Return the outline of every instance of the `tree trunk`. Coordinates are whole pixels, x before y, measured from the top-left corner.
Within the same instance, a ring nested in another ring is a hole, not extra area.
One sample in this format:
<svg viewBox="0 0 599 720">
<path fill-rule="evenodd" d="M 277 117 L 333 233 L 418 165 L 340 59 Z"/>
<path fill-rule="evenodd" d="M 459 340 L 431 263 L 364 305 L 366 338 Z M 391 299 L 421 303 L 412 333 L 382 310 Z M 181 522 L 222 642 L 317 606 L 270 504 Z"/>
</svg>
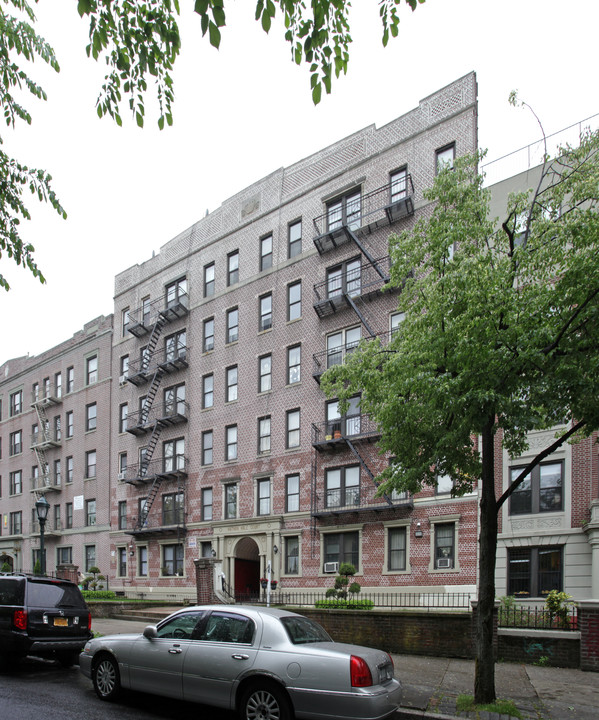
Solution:
<svg viewBox="0 0 599 720">
<path fill-rule="evenodd" d="M 482 434 L 482 464 L 480 514 L 478 602 L 476 633 L 476 656 L 474 689 L 475 703 L 480 704 L 490 703 L 496 700 L 495 683 L 495 663 L 493 653 L 493 618 L 495 599 L 495 579 L 496 549 L 498 528 L 494 478 L 494 415 L 484 427 Z"/>
</svg>

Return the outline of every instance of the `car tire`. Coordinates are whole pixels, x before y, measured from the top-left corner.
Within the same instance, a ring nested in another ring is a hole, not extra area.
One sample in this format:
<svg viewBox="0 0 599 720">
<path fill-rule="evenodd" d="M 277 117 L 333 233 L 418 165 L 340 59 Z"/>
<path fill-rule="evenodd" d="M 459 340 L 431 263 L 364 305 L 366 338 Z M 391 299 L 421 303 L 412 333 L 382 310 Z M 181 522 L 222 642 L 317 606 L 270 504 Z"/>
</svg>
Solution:
<svg viewBox="0 0 599 720">
<path fill-rule="evenodd" d="M 111 655 L 104 655 L 94 662 L 92 669 L 92 679 L 95 691 L 100 699 L 106 701 L 113 701 L 118 697 L 121 691 L 120 675 L 117 662 Z"/>
<path fill-rule="evenodd" d="M 239 709 L 239 720 L 293 720 L 293 711 L 288 696 L 282 688 L 274 683 L 266 681 L 250 685 L 242 694 Z"/>
</svg>

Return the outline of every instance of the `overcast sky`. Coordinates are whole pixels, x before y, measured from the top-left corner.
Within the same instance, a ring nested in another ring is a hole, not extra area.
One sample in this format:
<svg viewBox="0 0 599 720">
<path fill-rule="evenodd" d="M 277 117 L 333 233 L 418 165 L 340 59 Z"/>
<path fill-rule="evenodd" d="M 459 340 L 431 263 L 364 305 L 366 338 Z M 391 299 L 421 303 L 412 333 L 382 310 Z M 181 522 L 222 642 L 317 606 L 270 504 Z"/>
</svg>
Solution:
<svg viewBox="0 0 599 720">
<path fill-rule="evenodd" d="M 175 68 L 175 126 L 158 132 L 153 101 L 148 97 L 147 126 L 141 131 L 123 108 L 124 128 L 96 116 L 95 103 L 105 68 L 86 58 L 87 26 L 76 11 L 76 0 L 39 0 L 38 31 L 55 47 L 62 70 L 57 76 L 37 61 L 29 73 L 47 89 L 48 101 L 24 100 L 33 117 L 33 125 L 3 130 L 4 150 L 28 165 L 49 170 L 56 191 L 68 213 L 66 222 L 28 196 L 32 220 L 22 225 L 22 236 L 36 247 L 36 258 L 48 281 L 43 286 L 26 271 L 3 259 L 1 269 L 13 287 L 9 293 L 0 290 L 1 345 L 0 364 L 12 357 L 38 354 L 69 338 L 91 319 L 113 312 L 114 275 L 144 261 L 169 240 L 248 185 L 372 123 L 379 127 L 417 106 L 419 100 L 473 70 L 477 73 L 479 96 L 479 141 L 493 159 L 538 139 L 541 133 L 532 115 L 507 104 L 512 89 L 533 106 L 549 134 L 599 112 L 596 39 L 599 4 L 594 0 L 504 0 L 500 3 L 477 0 L 428 0 L 414 12 L 402 6 L 399 36 L 383 50 L 377 0 L 354 0 L 351 58 L 348 74 L 334 83 L 333 92 L 315 108 L 311 100 L 308 68 L 293 65 L 280 23 L 267 37 L 253 18 L 254 0 L 227 0 L 228 22 L 219 52 L 202 39 L 197 16 L 186 10 L 182 18 L 183 50 Z M 181 0 L 181 6 L 191 7 L 191 0 Z"/>
</svg>

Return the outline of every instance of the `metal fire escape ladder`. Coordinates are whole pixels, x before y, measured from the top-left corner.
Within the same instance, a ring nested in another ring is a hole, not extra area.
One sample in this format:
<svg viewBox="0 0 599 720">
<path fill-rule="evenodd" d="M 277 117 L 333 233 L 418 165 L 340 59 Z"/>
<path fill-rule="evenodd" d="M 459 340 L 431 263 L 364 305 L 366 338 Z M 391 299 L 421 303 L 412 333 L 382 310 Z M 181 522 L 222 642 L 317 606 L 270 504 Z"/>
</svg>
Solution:
<svg viewBox="0 0 599 720">
<path fill-rule="evenodd" d="M 43 445 L 40 441 L 40 437 L 43 439 L 42 442 L 48 440 L 49 426 L 49 421 L 42 404 L 36 401 L 33 405 L 38 418 L 38 436 L 36 444 L 33 448 L 37 459 L 40 472 L 44 485 L 50 485 L 50 470 Z"/>
<path fill-rule="evenodd" d="M 159 315 L 153 328 L 142 362 L 141 370 L 143 371 L 147 370 L 152 356 L 155 350 L 164 325 L 167 321 L 163 315 Z"/>
<path fill-rule="evenodd" d="M 382 270 L 372 255 L 360 241 L 356 234 L 347 225 L 344 230 L 351 238 L 362 254 L 365 256 L 381 278 L 386 284 L 390 279 L 389 275 Z"/>
<path fill-rule="evenodd" d="M 350 306 L 356 314 L 368 333 L 371 338 L 375 338 L 376 334 L 370 326 L 367 321 L 364 315 L 360 310 L 357 305 L 354 299 L 349 293 L 345 293 L 345 300 Z"/>
<path fill-rule="evenodd" d="M 142 530 L 146 522 L 152 506 L 162 483 L 162 476 L 157 475 L 154 480 L 142 509 L 135 528 L 136 531 Z"/>
<path fill-rule="evenodd" d="M 347 438 L 345 438 L 347 444 L 351 451 L 359 461 L 361 465 L 367 473 L 375 486 L 375 487 L 379 487 L 372 472 L 354 444 Z M 392 501 L 386 493 L 383 496 L 389 506 L 393 506 Z"/>
</svg>

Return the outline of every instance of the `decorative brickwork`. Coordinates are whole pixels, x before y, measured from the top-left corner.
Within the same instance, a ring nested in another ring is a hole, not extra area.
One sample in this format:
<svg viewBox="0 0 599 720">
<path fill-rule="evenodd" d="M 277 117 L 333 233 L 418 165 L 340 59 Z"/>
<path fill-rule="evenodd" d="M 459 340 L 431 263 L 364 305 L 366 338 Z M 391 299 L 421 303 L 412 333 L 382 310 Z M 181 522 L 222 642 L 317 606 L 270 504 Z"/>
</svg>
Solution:
<svg viewBox="0 0 599 720">
<path fill-rule="evenodd" d="M 580 657 L 580 668 L 584 670 L 589 670 L 599 672 L 599 601 L 593 600 L 583 601 L 578 604 L 578 621 L 581 634 Z"/>
</svg>

